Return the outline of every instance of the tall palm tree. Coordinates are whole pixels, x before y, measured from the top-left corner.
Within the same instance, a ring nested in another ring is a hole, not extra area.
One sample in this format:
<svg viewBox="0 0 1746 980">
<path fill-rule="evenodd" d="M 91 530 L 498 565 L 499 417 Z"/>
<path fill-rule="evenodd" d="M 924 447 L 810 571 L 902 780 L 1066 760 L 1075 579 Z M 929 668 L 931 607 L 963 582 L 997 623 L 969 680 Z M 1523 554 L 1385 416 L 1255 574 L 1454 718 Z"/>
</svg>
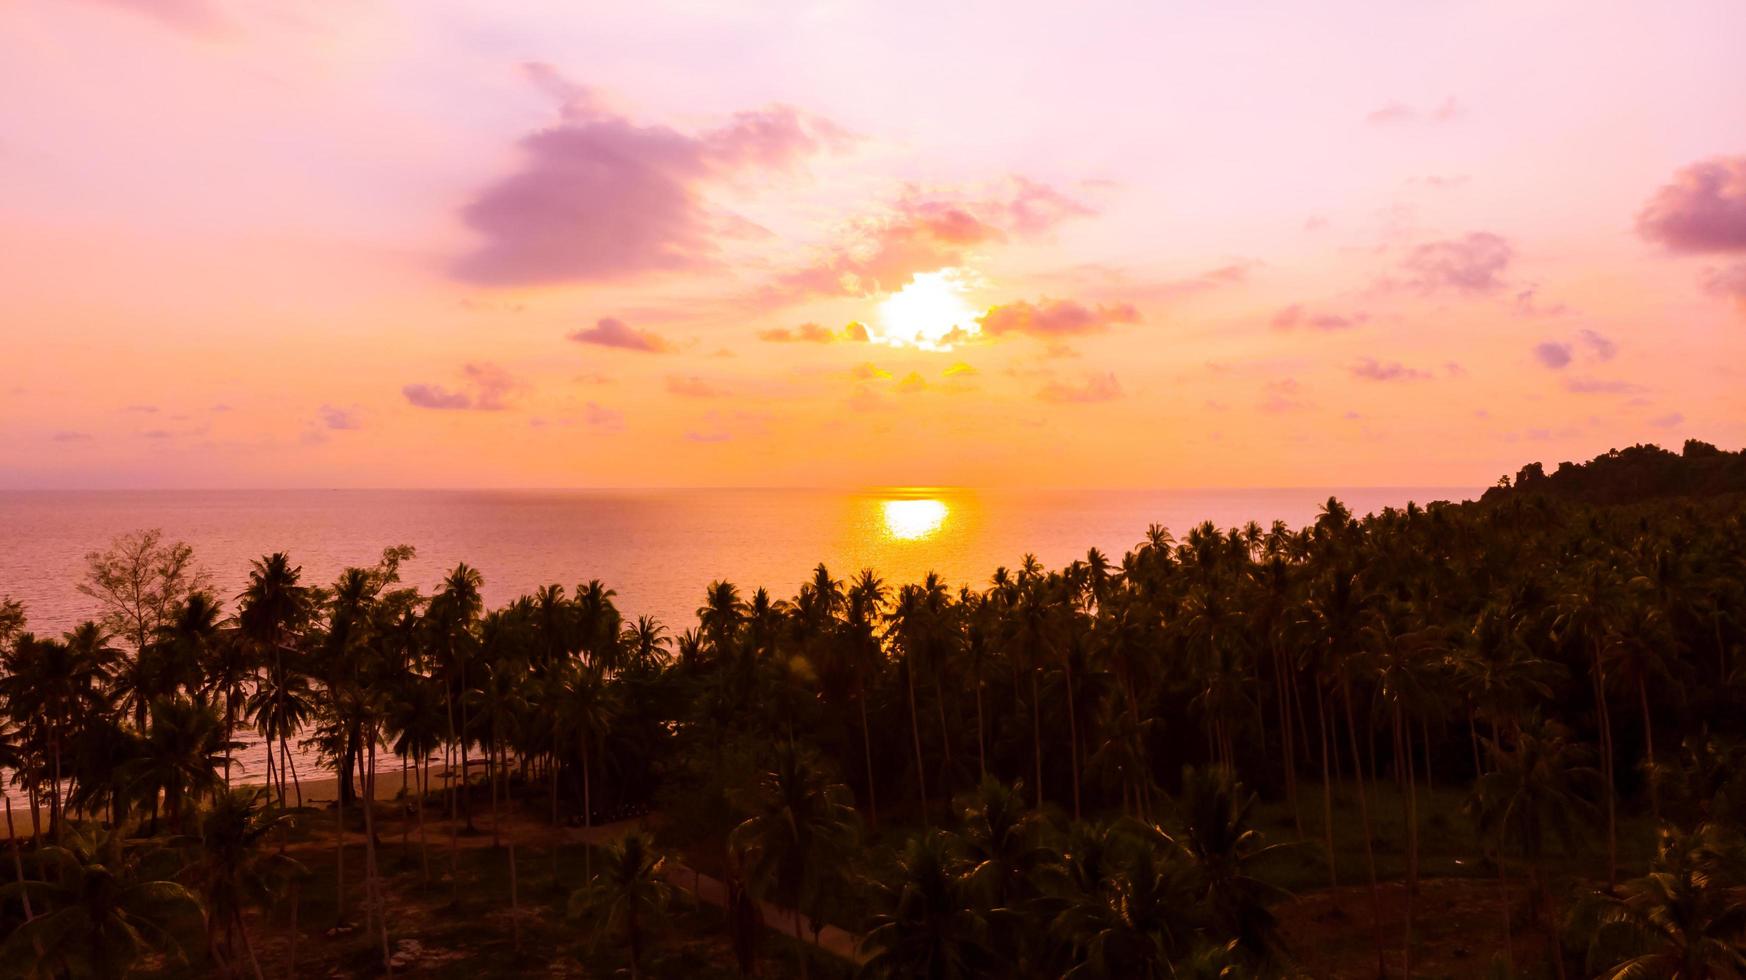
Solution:
<svg viewBox="0 0 1746 980">
<path fill-rule="evenodd" d="M 225 724 L 213 707 L 182 696 L 155 701 L 151 708 L 151 727 L 139 744 L 136 755 L 121 766 L 120 777 L 136 799 L 148 800 L 152 811 L 151 826 L 155 834 L 160 796 L 166 819 L 174 831 L 183 832 L 200 800 L 224 788 L 223 770 L 237 744 L 227 737 Z"/>
<path fill-rule="evenodd" d="M 623 943 L 629 958 L 629 970 L 633 980 L 642 976 L 643 963 L 650 938 L 666 926 L 674 891 L 666 879 L 666 861 L 649 837 L 637 830 L 604 847 L 601 871 L 570 896 L 568 910 L 571 918 L 594 922 L 595 939 L 615 939 Z"/>
<path fill-rule="evenodd" d="M 1650 873 L 1621 883 L 1617 893 L 1597 892 L 1577 911 L 1576 919 L 1587 923 L 1591 937 L 1587 968 L 1595 976 L 1610 980 L 1654 977 L 1684 980 L 1719 980 L 1746 975 L 1746 850 L 1737 829 L 1709 823 L 1686 835 L 1664 829 Z"/>
<path fill-rule="evenodd" d="M 268 907 L 276 900 L 284 883 L 308 873 L 301 864 L 282 853 L 269 853 L 260 846 L 267 836 L 290 820 L 289 815 L 266 802 L 267 791 L 256 789 L 221 793 L 201 819 L 198 836 L 184 841 L 190 859 L 181 876 L 201 897 L 206 915 L 209 952 L 226 976 L 238 972 L 238 947 L 256 978 L 263 976 L 249 933 L 245 913 L 251 907 Z"/>
<path fill-rule="evenodd" d="M 860 946 L 867 955 L 864 972 L 874 978 L 925 978 L 929 980 L 964 980 L 991 975 L 996 957 L 990 948 L 987 925 L 962 876 L 951 836 L 943 832 L 922 833 L 910 839 L 898 859 L 890 880 L 875 884 L 870 898 L 873 910 Z"/>
<path fill-rule="evenodd" d="M 30 896 L 35 908 L 43 910 L 32 919 L 14 929 L 0 948 L 0 960 L 12 967 L 28 966 L 27 974 L 76 978 L 125 977 L 146 954 L 158 954 L 173 963 L 187 963 L 185 936 L 199 928 L 200 906 L 192 894 L 179 883 L 154 876 L 147 867 L 144 848 L 127 849 L 122 831 L 85 828 L 65 837 L 62 844 L 42 847 L 34 853 L 41 877 L 0 887 L 0 897 Z"/>
<path fill-rule="evenodd" d="M 856 834 L 855 813 L 848 787 L 834 782 L 815 763 L 791 747 L 778 748 L 772 768 L 761 777 L 752 805 L 752 816 L 735 828 L 730 837 L 730 851 L 745 854 L 749 880 L 755 894 L 787 898 L 795 903 L 794 930 L 797 942 L 802 942 L 802 912 L 820 922 L 826 898 L 842 889 L 843 858 L 853 850 Z M 801 973 L 807 972 L 804 948 L 801 952 Z"/>
<path fill-rule="evenodd" d="M 1527 867 L 1533 904 L 1542 911 L 1554 940 L 1553 958 L 1562 974 L 1562 957 L 1543 879 L 1543 863 L 1547 845 L 1555 838 L 1568 845 L 1578 839 L 1583 817 L 1590 813 L 1604 777 L 1586 765 L 1584 748 L 1571 743 L 1565 729 L 1555 723 L 1529 717 L 1506 745 L 1491 744 L 1493 768 L 1478 780 L 1468 807 L 1481 838 L 1495 846 L 1507 929 L 1510 918 L 1507 857 L 1513 851 Z M 1513 961 L 1513 946 L 1507 949 Z"/>
<path fill-rule="evenodd" d="M 50 780 L 51 832 L 59 839 L 63 821 L 64 755 L 74 728 L 82 719 L 104 713 L 110 707 L 103 688 L 108 676 L 100 648 L 91 643 L 39 640 L 30 634 L 20 634 L 10 649 L 0 654 L 0 694 L 12 719 L 33 734 L 42 746 Z M 92 631 L 83 631 L 89 640 Z"/>
</svg>

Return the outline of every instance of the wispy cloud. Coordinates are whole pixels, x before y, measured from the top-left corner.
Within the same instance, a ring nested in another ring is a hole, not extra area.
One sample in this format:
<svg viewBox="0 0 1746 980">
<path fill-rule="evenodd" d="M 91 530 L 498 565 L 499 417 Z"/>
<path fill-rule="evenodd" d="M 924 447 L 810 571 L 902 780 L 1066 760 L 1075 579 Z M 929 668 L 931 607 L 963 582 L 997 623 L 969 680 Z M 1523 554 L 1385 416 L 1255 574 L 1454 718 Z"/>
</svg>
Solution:
<svg viewBox="0 0 1746 980">
<path fill-rule="evenodd" d="M 1105 402 L 1121 398 L 1124 392 L 1112 371 L 1088 376 L 1082 384 L 1074 385 L 1051 383 L 1039 390 L 1037 397 L 1046 402 L 1069 404 L 1080 404 Z"/>
<path fill-rule="evenodd" d="M 1385 382 L 1390 381 L 1408 381 L 1429 379 L 1432 375 L 1423 370 L 1407 366 L 1395 361 L 1381 362 L 1373 358 L 1367 357 L 1361 359 L 1350 368 L 1351 375 L 1362 380 Z"/>
</svg>

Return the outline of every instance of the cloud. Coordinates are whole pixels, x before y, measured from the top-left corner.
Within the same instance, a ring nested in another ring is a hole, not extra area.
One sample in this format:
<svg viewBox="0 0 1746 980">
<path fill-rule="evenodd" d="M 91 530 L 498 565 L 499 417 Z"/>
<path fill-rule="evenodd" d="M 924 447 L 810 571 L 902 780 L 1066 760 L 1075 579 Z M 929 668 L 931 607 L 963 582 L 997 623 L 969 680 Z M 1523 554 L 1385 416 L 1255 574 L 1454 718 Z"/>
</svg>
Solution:
<svg viewBox="0 0 1746 980">
<path fill-rule="evenodd" d="M 1075 386 L 1058 383 L 1052 383 L 1039 390 L 1037 397 L 1044 401 L 1056 403 L 1094 403 L 1110 401 L 1122 397 L 1123 392 L 1113 372 L 1088 375 L 1084 384 Z"/>
<path fill-rule="evenodd" d="M 1536 345 L 1533 350 L 1535 356 L 1544 366 L 1556 370 L 1561 369 L 1569 365 L 1573 357 L 1573 351 L 1569 344 L 1551 341 L 1547 341 Z"/>
<path fill-rule="evenodd" d="M 1567 305 L 1561 302 L 1542 306 L 1537 299 L 1539 285 L 1531 284 L 1517 291 L 1515 298 L 1515 310 L 1519 315 L 1531 317 L 1559 317 L 1570 311 Z"/>
<path fill-rule="evenodd" d="M 1706 269 L 1700 279 L 1704 291 L 1715 296 L 1732 299 L 1743 313 L 1746 313 L 1746 262 L 1727 267 Z"/>
<path fill-rule="evenodd" d="M 1374 126 L 1389 127 L 1418 122 L 1445 123 L 1459 118 L 1463 110 L 1452 95 L 1427 111 L 1399 101 L 1390 101 L 1367 114 L 1366 122 Z"/>
<path fill-rule="evenodd" d="M 1329 313 L 1312 313 L 1301 304 L 1293 304 L 1278 311 L 1271 319 L 1271 325 L 1275 330 L 1288 331 L 1300 326 L 1319 331 L 1333 331 L 1347 329 L 1368 321 L 1368 313 L 1358 312 L 1349 316 Z"/>
<path fill-rule="evenodd" d="M 1578 338 L 1590 351 L 1595 360 L 1604 362 L 1609 361 L 1617 354 L 1617 346 L 1615 342 L 1593 330 L 1585 328 L 1579 331 Z"/>
<path fill-rule="evenodd" d="M 927 389 L 928 385 L 927 381 L 917 372 L 912 371 L 897 383 L 896 390 L 901 393 L 916 393 Z"/>
<path fill-rule="evenodd" d="M 713 213 L 704 199 L 712 183 L 748 172 L 791 170 L 806 158 L 844 139 L 840 128 L 786 105 L 735 115 L 726 126 L 693 135 L 662 126 L 643 126 L 607 111 L 588 89 L 565 80 L 547 65 L 526 66 L 533 82 L 559 100 L 559 124 L 522 138 L 520 169 L 483 189 L 461 212 L 462 221 L 482 238 L 479 247 L 456 261 L 451 272 L 461 280 L 487 286 L 518 286 L 620 279 L 652 272 L 695 269 L 710 263 L 719 235 L 744 235 L 744 224 Z"/>
<path fill-rule="evenodd" d="M 1571 378 L 1563 385 L 1568 392 L 1580 394 L 1626 394 L 1640 392 L 1646 390 L 1643 386 L 1633 383 L 1620 380 L 1606 380 L 1590 378 Z"/>
<path fill-rule="evenodd" d="M 1067 220 L 1094 213 L 1091 208 L 1046 185 L 1017 175 L 992 188 L 977 191 L 926 189 L 912 185 L 905 188 L 896 202 L 880 213 L 855 219 L 844 232 L 844 241 L 833 246 L 811 265 L 780 277 L 767 292 L 766 300 L 791 301 L 814 295 L 868 295 L 897 290 L 916 273 L 963 265 L 975 249 L 1017 237 L 1042 236 Z"/>
<path fill-rule="evenodd" d="M 854 379 L 863 381 L 880 380 L 886 380 L 892 377 L 891 373 L 880 368 L 871 362 L 864 362 L 855 366 L 850 373 Z"/>
<path fill-rule="evenodd" d="M 1285 378 L 1267 382 L 1264 386 L 1264 398 L 1260 406 L 1263 411 L 1275 414 L 1296 411 L 1309 407 L 1309 403 L 1301 397 L 1301 387 L 1295 379 Z"/>
<path fill-rule="evenodd" d="M 725 430 L 713 430 L 709 431 L 686 431 L 685 438 L 689 441 L 699 443 L 716 443 L 729 441 L 734 438 L 733 434 Z"/>
<path fill-rule="evenodd" d="M 594 402 L 589 402 L 584 406 L 583 421 L 590 426 L 609 429 L 622 429 L 624 422 L 623 412 L 602 406 Z"/>
<path fill-rule="evenodd" d="M 1045 298 L 1037 303 L 1023 301 L 991 307 L 979 320 L 983 332 L 988 335 L 1020 334 L 1045 337 L 1092 334 L 1104 332 L 1113 324 L 1138 322 L 1141 316 L 1132 305 L 1127 303 L 1089 307 L 1073 300 L 1056 300 Z"/>
<path fill-rule="evenodd" d="M 979 373 L 975 367 L 965 362 L 957 362 L 944 369 L 942 377 L 965 377 L 974 376 Z"/>
<path fill-rule="evenodd" d="M 759 340 L 776 343 L 812 343 L 867 342 L 870 336 L 865 325 L 858 321 L 850 321 L 842 331 L 834 331 L 819 324 L 809 322 L 792 329 L 781 327 L 760 331 L 757 335 Z"/>
<path fill-rule="evenodd" d="M 727 394 L 726 390 L 697 376 L 685 376 L 671 375 L 666 380 L 666 389 L 669 393 L 683 397 L 696 398 L 717 398 Z"/>
<path fill-rule="evenodd" d="M 1368 357 L 1361 359 L 1350 368 L 1350 373 L 1356 378 L 1373 381 L 1400 381 L 1423 380 L 1432 377 L 1428 372 L 1392 361 L 1384 363 Z"/>
<path fill-rule="evenodd" d="M 417 407 L 440 410 L 461 410 L 498 411 L 507 408 L 506 397 L 520 386 L 504 369 L 492 363 L 476 362 L 464 365 L 462 372 L 472 391 L 452 390 L 440 385 L 417 383 L 403 386 L 402 393 L 409 403 Z"/>
<path fill-rule="evenodd" d="M 1746 156 L 1714 158 L 1690 165 L 1677 173 L 1672 182 L 1660 188 L 1637 216 L 1637 231 L 1645 238 L 1661 244 L 1676 253 L 1722 253 L 1746 251 Z"/>
<path fill-rule="evenodd" d="M 416 383 L 403 386 L 402 392 L 407 401 L 416 407 L 441 410 L 465 410 L 472 408 L 472 399 L 464 393 L 451 391 L 439 385 Z"/>
<path fill-rule="evenodd" d="M 1649 419 L 1651 425 L 1661 428 L 1670 429 L 1678 427 L 1685 421 L 1685 417 L 1680 412 L 1674 412 L 1669 414 Z"/>
<path fill-rule="evenodd" d="M 324 404 L 319 410 L 318 415 L 319 423 L 323 428 L 331 430 L 358 430 L 362 428 L 362 422 L 356 410 L 336 407 Z"/>
<path fill-rule="evenodd" d="M 87 442 L 92 440 L 92 436 L 87 433 L 68 430 L 61 430 L 53 433 L 50 437 L 51 441 L 62 443 Z"/>
<path fill-rule="evenodd" d="M 157 21 L 163 26 L 197 35 L 209 35 L 219 32 L 224 27 L 224 21 L 206 0 L 89 0 L 102 5 L 137 13 Z"/>
<path fill-rule="evenodd" d="M 1474 232 L 1460 238 L 1421 244 L 1412 249 L 1401 264 L 1413 277 L 1408 284 L 1427 292 L 1447 289 L 1462 293 L 1477 294 L 1494 291 L 1505 286 L 1502 276 L 1514 257 L 1513 247 L 1503 237 L 1487 232 Z"/>
<path fill-rule="evenodd" d="M 651 353 L 665 353 L 674 349 L 667 341 L 651 331 L 633 329 L 622 321 L 611 317 L 599 319 L 594 327 L 578 330 L 568 335 L 568 339 L 580 343 Z"/>
</svg>

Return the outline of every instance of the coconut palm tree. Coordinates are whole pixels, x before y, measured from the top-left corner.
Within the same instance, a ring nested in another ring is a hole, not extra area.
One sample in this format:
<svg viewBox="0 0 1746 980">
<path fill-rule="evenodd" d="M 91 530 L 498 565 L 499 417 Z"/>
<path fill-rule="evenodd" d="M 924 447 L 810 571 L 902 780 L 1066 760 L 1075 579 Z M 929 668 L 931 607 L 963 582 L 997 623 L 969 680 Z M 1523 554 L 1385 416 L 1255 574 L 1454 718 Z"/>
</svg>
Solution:
<svg viewBox="0 0 1746 980">
<path fill-rule="evenodd" d="M 877 978 L 925 978 L 929 980 L 968 980 L 991 975 L 997 959 L 989 944 L 989 929 L 964 880 L 952 837 L 944 832 L 925 832 L 908 840 L 889 879 L 874 885 L 869 901 L 874 910 L 860 944 L 867 957 L 863 970 L 867 976 Z"/>
<path fill-rule="evenodd" d="M 1585 817 L 1593 812 L 1593 801 L 1601 791 L 1604 777 L 1586 764 L 1586 749 L 1571 742 L 1567 731 L 1558 724 L 1530 716 L 1514 733 L 1510 742 L 1489 745 L 1493 755 L 1492 769 L 1479 779 L 1467 807 L 1481 839 L 1495 847 L 1507 929 L 1510 914 L 1507 856 L 1513 852 L 1528 868 L 1532 904 L 1541 911 L 1554 938 L 1553 958 L 1562 974 L 1562 952 L 1558 948 L 1543 867 L 1547 846 L 1555 839 L 1569 846 L 1578 841 Z M 1513 947 L 1508 950 L 1513 962 Z"/>
<path fill-rule="evenodd" d="M 199 930 L 200 905 L 183 885 L 153 875 L 145 860 L 149 846 L 128 848 L 121 831 L 84 827 L 64 836 L 62 843 L 39 848 L 34 854 L 39 876 L 0 888 L 0 897 L 30 897 L 37 916 L 14 929 L 0 948 L 0 961 L 28 975 L 79 978 L 109 978 L 129 975 L 147 953 L 160 956 L 172 963 L 187 963 L 188 939 Z"/>
<path fill-rule="evenodd" d="M 592 922 L 595 941 L 610 940 L 622 941 L 628 957 L 631 978 L 641 978 L 649 941 L 666 927 L 674 890 L 666 879 L 666 860 L 646 834 L 634 831 L 604 847 L 600 872 L 570 896 L 568 908 L 570 918 Z"/>
<path fill-rule="evenodd" d="M 267 802 L 267 791 L 261 788 L 221 793 L 201 818 L 198 836 L 181 841 L 188 854 L 188 863 L 179 876 L 201 897 L 206 917 L 209 954 L 225 975 L 235 975 L 244 959 L 257 980 L 263 975 L 248 929 L 245 913 L 251 907 L 267 908 L 276 901 L 284 883 L 308 873 L 301 864 L 281 852 L 269 853 L 261 846 L 266 837 L 292 818 Z"/>
<path fill-rule="evenodd" d="M 68 641 L 40 640 L 29 634 L 18 634 L 9 650 L 0 653 L 0 695 L 11 718 L 25 730 L 27 739 L 40 747 L 39 758 L 45 765 L 49 779 L 51 832 L 59 839 L 64 815 L 62 809 L 65 785 L 64 756 L 74 729 L 81 719 L 106 713 L 110 708 L 104 688 L 108 675 L 101 644 L 86 642 L 102 634 L 93 627 L 68 634 Z"/>
<path fill-rule="evenodd" d="M 802 913 L 819 922 L 828 897 L 842 888 L 843 857 L 853 850 L 857 831 L 852 797 L 845 785 L 834 782 L 817 764 L 791 747 L 778 748 L 772 767 L 762 775 L 749 808 L 753 814 L 730 833 L 729 851 L 745 855 L 747 877 L 755 895 L 792 902 L 795 910 L 793 927 L 797 942 L 802 942 Z M 801 973 L 806 974 L 805 949 L 801 949 Z"/>
<path fill-rule="evenodd" d="M 119 776 L 134 798 L 150 802 L 152 834 L 156 832 L 160 799 L 165 817 L 173 831 L 184 832 L 200 801 L 224 788 L 223 770 L 238 744 L 227 737 L 226 725 L 214 708 L 183 696 L 155 701 L 150 709 L 151 723 L 134 756 L 122 765 Z"/>
<path fill-rule="evenodd" d="M 1579 908 L 1574 917 L 1591 935 L 1587 960 L 1590 973 L 1605 980 L 1660 978 L 1687 980 L 1718 980 L 1746 975 L 1746 847 L 1737 828 L 1707 823 L 1688 835 L 1664 829 L 1650 873 L 1621 883 L 1617 893 L 1596 892 Z"/>
</svg>

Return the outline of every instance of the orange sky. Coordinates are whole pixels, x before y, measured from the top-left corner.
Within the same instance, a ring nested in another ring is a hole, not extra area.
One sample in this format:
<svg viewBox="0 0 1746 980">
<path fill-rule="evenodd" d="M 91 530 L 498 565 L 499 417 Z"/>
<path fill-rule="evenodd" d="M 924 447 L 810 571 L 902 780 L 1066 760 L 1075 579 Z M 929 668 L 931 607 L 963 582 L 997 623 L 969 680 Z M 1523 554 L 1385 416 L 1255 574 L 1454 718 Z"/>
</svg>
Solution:
<svg viewBox="0 0 1746 980">
<path fill-rule="evenodd" d="M 298 3 L 269 0 L 19 0 L 0 10 L 0 487 L 887 485 L 1207 486 L 1483 484 L 1531 459 L 1556 463 L 1639 441 L 1746 444 L 1746 8 L 1737 3 L 1152 4 L 672 4 Z"/>
</svg>

